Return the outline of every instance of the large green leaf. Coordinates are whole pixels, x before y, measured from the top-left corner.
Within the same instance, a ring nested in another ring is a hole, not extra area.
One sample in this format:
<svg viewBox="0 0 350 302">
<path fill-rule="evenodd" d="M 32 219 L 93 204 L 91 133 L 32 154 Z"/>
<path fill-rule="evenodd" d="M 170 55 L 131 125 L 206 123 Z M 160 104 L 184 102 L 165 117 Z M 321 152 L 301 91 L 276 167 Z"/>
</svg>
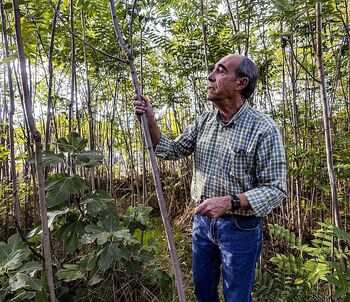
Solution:
<svg viewBox="0 0 350 302">
<path fill-rule="evenodd" d="M 64 162 L 64 155 L 63 153 L 57 154 L 51 151 L 43 151 L 42 162 L 43 160 L 43 165 L 46 166 L 59 163 Z M 28 160 L 28 162 L 33 164 L 35 163 L 35 159 L 36 158 L 32 157 Z"/>
<path fill-rule="evenodd" d="M 99 259 L 98 262 L 98 266 L 101 271 L 105 271 L 110 267 L 114 260 L 120 261 L 122 258 L 126 260 L 128 259 L 131 253 L 130 253 L 129 249 L 125 248 L 125 246 L 119 246 L 119 244 L 115 242 L 113 242 L 108 245 L 101 250 L 98 254 Z"/>
<path fill-rule="evenodd" d="M 78 264 L 65 264 L 62 269 L 59 270 L 56 274 L 56 275 L 59 279 L 63 279 L 67 282 L 85 278 L 85 274 L 90 271 L 94 269 L 95 269 L 97 260 L 97 258 L 95 254 L 89 254 L 84 257 L 80 260 Z"/>
<path fill-rule="evenodd" d="M 9 290 L 14 291 L 18 290 L 23 288 L 32 289 L 36 291 L 41 291 L 42 287 L 40 279 L 34 278 L 29 277 L 28 275 L 20 272 L 19 272 L 10 278 L 9 283 Z"/>
<path fill-rule="evenodd" d="M 56 277 L 60 279 L 64 279 L 67 282 L 76 280 L 84 278 L 84 275 L 82 271 L 80 270 L 79 265 L 75 264 L 65 264 L 62 269 L 61 269 L 56 273 Z"/>
<path fill-rule="evenodd" d="M 129 242 L 135 242 L 135 241 L 129 231 L 130 230 L 124 229 L 118 230 L 118 219 L 114 216 L 110 216 L 105 219 L 97 223 L 97 225 L 91 224 L 85 227 L 85 231 L 88 233 L 82 236 L 82 242 L 86 244 L 92 243 L 96 240 L 98 245 L 103 245 L 109 240 L 113 241 L 114 240 L 122 241 L 125 240 Z"/>
<path fill-rule="evenodd" d="M 78 175 L 70 176 L 64 173 L 58 173 L 49 177 L 45 182 L 45 188 L 47 191 L 47 197 L 48 209 L 59 205 L 63 203 L 68 199 L 70 195 L 79 191 L 84 188 L 86 184 L 84 180 Z"/>
<path fill-rule="evenodd" d="M 91 193 L 86 197 L 82 200 L 82 204 L 86 204 L 86 209 L 89 214 L 94 217 L 96 217 L 101 213 L 111 214 L 116 212 L 116 206 L 114 200 L 114 198 L 107 192 L 100 190 L 96 190 L 95 192 Z"/>
<path fill-rule="evenodd" d="M 80 137 L 78 133 L 73 132 L 68 135 L 67 139 L 65 138 L 60 138 L 57 142 L 58 148 L 59 146 L 60 151 L 65 152 L 79 153 L 83 151 L 87 144 L 87 140 Z"/>
<path fill-rule="evenodd" d="M 96 166 L 101 165 L 103 161 L 103 155 L 101 152 L 97 151 L 83 151 L 83 152 L 76 154 L 76 156 L 75 163 L 84 167 L 89 168 Z"/>
<path fill-rule="evenodd" d="M 78 219 L 77 215 L 72 215 L 67 218 L 67 223 L 62 226 L 59 230 L 58 235 L 60 240 L 64 242 L 66 244 L 66 248 L 69 253 L 72 254 L 76 251 L 80 243 L 80 239 L 85 232 L 84 228 L 86 224 Z"/>
<path fill-rule="evenodd" d="M 130 206 L 127 210 L 126 215 L 122 216 L 127 223 L 129 230 L 133 235 L 136 229 L 145 230 L 150 226 L 150 222 L 149 215 L 152 210 L 152 207 L 148 207 L 143 205 L 139 205 L 135 207 Z"/>
<path fill-rule="evenodd" d="M 350 234 L 335 226 L 333 226 L 333 231 L 334 235 L 350 244 Z"/>
<path fill-rule="evenodd" d="M 56 218 L 69 212 L 69 208 L 67 208 L 63 210 L 49 211 L 47 212 L 48 220 L 48 227 L 52 229 L 52 226 Z M 32 238 L 41 234 L 42 233 L 42 229 L 40 224 L 39 226 L 34 229 L 28 233 L 27 238 Z M 33 241 L 32 239 L 31 242 Z"/>
<path fill-rule="evenodd" d="M 30 254 L 27 244 L 23 242 L 19 234 L 14 234 L 8 239 L 8 243 L 0 242 L 0 271 L 4 269 L 7 270 L 13 270 L 18 269 L 27 258 Z"/>
</svg>

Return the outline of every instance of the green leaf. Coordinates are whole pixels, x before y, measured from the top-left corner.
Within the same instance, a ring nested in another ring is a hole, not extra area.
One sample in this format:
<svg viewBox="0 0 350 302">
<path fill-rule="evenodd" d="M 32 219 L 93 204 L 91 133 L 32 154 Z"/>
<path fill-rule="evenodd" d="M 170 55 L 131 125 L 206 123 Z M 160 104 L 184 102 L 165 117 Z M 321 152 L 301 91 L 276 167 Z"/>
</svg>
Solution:
<svg viewBox="0 0 350 302">
<path fill-rule="evenodd" d="M 295 285 L 299 285 L 304 283 L 304 280 L 301 278 L 296 278 L 294 282 Z"/>
<path fill-rule="evenodd" d="M 37 272 L 35 271 L 42 270 L 42 266 L 41 264 L 37 262 L 31 261 L 32 262 L 28 262 L 21 266 L 19 270 L 17 271 L 19 272 L 30 275 L 31 276 Z"/>
<path fill-rule="evenodd" d="M 85 151 L 76 155 L 76 158 L 75 163 L 84 167 L 89 168 L 96 166 L 101 165 L 103 161 L 103 156 L 101 152 L 97 151 Z"/>
<path fill-rule="evenodd" d="M 100 254 L 99 255 L 98 266 L 100 270 L 104 272 L 105 271 L 110 267 L 113 262 L 113 257 L 109 250 L 109 246 L 105 248 L 104 248 Z"/>
<path fill-rule="evenodd" d="M 82 242 L 86 244 L 93 243 L 96 239 L 98 245 L 103 245 L 109 240 L 116 240 L 121 241 L 125 240 L 128 242 L 137 242 L 130 233 L 127 229 L 118 230 L 118 219 L 114 216 L 110 216 L 99 222 L 98 221 L 97 225 L 91 224 L 85 227 L 85 231 L 89 234 L 84 234 L 82 237 Z"/>
<path fill-rule="evenodd" d="M 97 261 L 97 258 L 95 254 L 89 254 L 91 255 L 86 255 L 79 263 L 79 267 L 80 267 L 82 271 L 86 272 L 95 269 Z"/>
<path fill-rule="evenodd" d="M 36 302 L 49 302 L 49 301 L 48 297 L 47 292 L 44 286 L 43 286 L 42 290 L 37 292 L 35 298 Z"/>
<path fill-rule="evenodd" d="M 91 193 L 86 197 L 82 200 L 82 204 L 86 204 L 86 209 L 89 214 L 94 217 L 96 217 L 101 213 L 107 213 L 111 214 L 116 212 L 116 207 L 114 199 L 109 193 L 101 190 L 96 190 L 95 192 Z"/>
<path fill-rule="evenodd" d="M 51 151 L 43 151 L 43 155 L 42 159 L 43 163 L 44 166 L 48 166 L 52 164 L 56 164 L 62 162 L 64 162 L 64 157 L 63 153 L 57 154 Z M 29 163 L 34 164 L 35 164 L 35 157 L 30 157 L 28 161 Z"/>
<path fill-rule="evenodd" d="M 65 280 L 67 282 L 85 278 L 84 277 L 84 275 L 77 264 L 65 264 L 62 269 L 59 270 L 56 274 L 56 276 L 57 278 Z"/>
<path fill-rule="evenodd" d="M 293 4 L 288 0 L 274 0 L 273 2 L 277 8 L 283 12 L 288 12 L 289 10 L 289 12 L 293 10 Z"/>
<path fill-rule="evenodd" d="M 15 53 L 10 55 L 4 58 L 0 61 L 0 64 L 5 64 L 10 63 L 10 62 L 15 60 L 18 59 L 18 54 L 17 52 Z"/>
<path fill-rule="evenodd" d="M 350 234 L 342 230 L 335 226 L 333 226 L 333 231 L 334 235 L 350 244 Z"/>
<path fill-rule="evenodd" d="M 58 147 L 62 152 L 66 152 L 79 153 L 83 151 L 87 144 L 87 140 L 85 139 L 80 138 L 79 134 L 74 132 L 73 132 L 68 135 L 67 139 L 65 138 L 60 138 L 57 143 Z"/>
<path fill-rule="evenodd" d="M 48 209 L 59 205 L 63 203 L 68 199 L 70 195 L 79 191 L 84 188 L 86 184 L 84 180 L 78 175 L 70 176 L 64 173 L 58 173 L 49 177 L 45 182 L 45 188 L 47 191 L 47 197 Z"/>
<path fill-rule="evenodd" d="M 36 278 L 32 278 L 25 274 L 19 272 L 10 278 L 9 283 L 9 290 L 14 291 L 15 291 L 22 288 L 30 288 L 36 291 L 41 291 L 42 288 L 40 280 Z"/>
<path fill-rule="evenodd" d="M 86 225 L 86 223 L 81 222 L 76 215 L 72 215 L 67 218 L 67 223 L 61 227 L 58 233 L 59 240 L 65 242 L 66 246 L 67 249 L 70 254 L 73 254 L 77 249 L 79 245 L 81 236 L 86 233 L 85 232 L 84 228 Z"/>
<path fill-rule="evenodd" d="M 122 216 L 127 223 L 129 229 L 132 234 L 134 234 L 135 230 L 138 229 L 145 231 L 150 225 L 149 215 L 152 210 L 152 207 L 148 207 L 143 205 L 139 205 L 135 207 L 130 206 L 127 210 L 126 215 Z"/>
<path fill-rule="evenodd" d="M 0 242 L 0 270 L 3 269 L 14 270 L 20 267 L 30 254 L 30 252 L 26 244 L 22 240 L 19 234 L 15 234 L 8 238 L 8 243 Z"/>
</svg>

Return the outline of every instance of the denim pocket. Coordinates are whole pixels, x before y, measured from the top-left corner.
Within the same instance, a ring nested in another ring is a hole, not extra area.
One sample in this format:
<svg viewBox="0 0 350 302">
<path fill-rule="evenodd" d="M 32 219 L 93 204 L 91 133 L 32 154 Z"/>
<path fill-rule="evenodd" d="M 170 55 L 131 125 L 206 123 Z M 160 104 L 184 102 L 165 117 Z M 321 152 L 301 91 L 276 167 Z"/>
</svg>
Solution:
<svg viewBox="0 0 350 302">
<path fill-rule="evenodd" d="M 244 217 L 246 216 L 242 216 L 240 217 L 235 217 L 235 224 L 238 229 L 244 231 L 251 231 L 255 230 L 259 228 L 261 222 L 261 218 L 253 216 L 249 217 L 251 216 Z"/>
</svg>

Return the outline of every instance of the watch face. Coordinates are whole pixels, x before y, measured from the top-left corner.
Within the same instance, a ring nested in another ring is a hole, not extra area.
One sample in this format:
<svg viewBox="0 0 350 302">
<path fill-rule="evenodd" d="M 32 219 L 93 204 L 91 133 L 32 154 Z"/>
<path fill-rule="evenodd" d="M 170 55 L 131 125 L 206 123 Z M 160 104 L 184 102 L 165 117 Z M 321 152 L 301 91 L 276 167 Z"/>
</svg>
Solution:
<svg viewBox="0 0 350 302">
<path fill-rule="evenodd" d="M 231 199 L 232 209 L 232 210 L 236 210 L 240 208 L 240 200 L 238 196 L 236 195 L 232 195 Z"/>
</svg>

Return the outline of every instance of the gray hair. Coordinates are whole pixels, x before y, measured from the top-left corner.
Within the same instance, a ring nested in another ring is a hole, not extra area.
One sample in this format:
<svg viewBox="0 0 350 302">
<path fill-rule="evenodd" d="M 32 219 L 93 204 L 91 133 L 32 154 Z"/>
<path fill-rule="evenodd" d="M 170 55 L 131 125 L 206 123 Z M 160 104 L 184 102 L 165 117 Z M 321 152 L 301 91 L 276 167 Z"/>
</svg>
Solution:
<svg viewBox="0 0 350 302">
<path fill-rule="evenodd" d="M 249 81 L 247 85 L 242 91 L 242 96 L 246 99 L 248 99 L 253 93 L 256 87 L 257 82 L 258 78 L 258 71 L 257 67 L 254 62 L 250 59 L 248 58 L 244 58 L 240 64 L 237 67 L 235 72 L 237 77 L 247 77 Z"/>
</svg>

